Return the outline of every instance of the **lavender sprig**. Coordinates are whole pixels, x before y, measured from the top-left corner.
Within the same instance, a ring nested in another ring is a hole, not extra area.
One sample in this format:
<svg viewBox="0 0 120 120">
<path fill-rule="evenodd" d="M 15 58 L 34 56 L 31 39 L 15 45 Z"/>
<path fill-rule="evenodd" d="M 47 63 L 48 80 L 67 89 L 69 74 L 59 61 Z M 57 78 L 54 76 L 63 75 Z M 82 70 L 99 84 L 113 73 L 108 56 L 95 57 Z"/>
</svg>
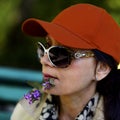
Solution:
<svg viewBox="0 0 120 120">
<path fill-rule="evenodd" d="M 28 93 L 24 95 L 24 98 L 29 101 L 29 104 L 31 104 L 37 100 L 39 100 L 42 94 L 41 93 L 39 90 L 33 90 Z"/>
<path fill-rule="evenodd" d="M 54 83 L 54 79 L 50 78 L 49 79 L 44 82 L 43 82 L 42 86 L 43 86 L 45 90 L 48 90 L 55 86 Z"/>
<path fill-rule="evenodd" d="M 28 81 L 28 84 L 33 87 L 37 89 L 34 89 L 26 94 L 24 96 L 25 99 L 28 100 L 29 104 L 31 104 L 38 100 L 40 100 L 42 104 L 44 100 L 45 101 L 47 97 L 46 98 L 47 94 L 48 93 L 44 93 L 43 90 L 44 87 L 44 90 L 48 90 L 55 86 L 54 83 L 54 79 L 50 78 L 47 80 L 43 80 L 44 82 L 40 84 L 39 82 L 34 82 Z"/>
</svg>

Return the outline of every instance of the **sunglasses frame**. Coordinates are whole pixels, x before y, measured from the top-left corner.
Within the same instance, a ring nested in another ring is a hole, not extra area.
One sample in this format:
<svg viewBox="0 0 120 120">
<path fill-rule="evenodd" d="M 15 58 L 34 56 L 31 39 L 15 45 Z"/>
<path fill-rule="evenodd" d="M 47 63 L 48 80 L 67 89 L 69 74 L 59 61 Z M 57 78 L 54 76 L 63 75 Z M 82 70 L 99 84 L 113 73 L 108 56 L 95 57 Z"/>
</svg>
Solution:
<svg viewBox="0 0 120 120">
<path fill-rule="evenodd" d="M 77 50 L 76 52 L 71 49 L 61 46 L 52 46 L 47 49 L 45 47 L 41 42 L 38 42 L 38 47 L 37 51 L 38 57 L 40 60 L 42 56 L 43 57 L 46 53 L 47 55 L 49 60 L 52 65 L 52 66 L 60 68 L 65 68 L 69 66 L 73 58 L 74 59 L 78 59 L 84 57 L 93 57 L 94 55 L 94 53 L 90 50 Z M 64 67 L 61 67 L 54 64 L 50 58 L 50 57 L 49 51 L 54 48 L 61 48 L 65 49 L 68 53 L 69 55 L 70 53 L 70 61 L 69 59 L 70 63 L 67 63 L 69 64 Z M 43 56 L 40 55 L 39 48 L 40 50 L 39 46 L 43 46 L 42 47 L 44 51 Z"/>
</svg>

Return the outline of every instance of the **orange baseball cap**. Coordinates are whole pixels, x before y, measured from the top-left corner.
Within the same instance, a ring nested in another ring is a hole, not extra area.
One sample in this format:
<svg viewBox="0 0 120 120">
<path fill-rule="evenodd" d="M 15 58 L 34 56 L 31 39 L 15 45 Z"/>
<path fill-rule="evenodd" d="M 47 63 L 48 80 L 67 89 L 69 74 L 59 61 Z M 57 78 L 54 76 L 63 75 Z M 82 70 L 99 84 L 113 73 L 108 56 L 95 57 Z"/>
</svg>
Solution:
<svg viewBox="0 0 120 120">
<path fill-rule="evenodd" d="M 23 25 L 22 23 L 22 28 L 23 32 L 29 35 L 39 37 L 44 37 L 49 34 L 50 35 L 57 41 L 63 45 L 70 47 L 76 48 L 87 49 L 97 49 L 106 53 L 114 57 L 119 63 L 120 59 L 120 29 L 119 27 L 113 18 L 102 8 L 89 4 L 76 4 L 65 9 L 61 12 L 50 22 L 48 22 L 41 20 L 33 18 L 30 18 L 24 21 Z"/>
</svg>

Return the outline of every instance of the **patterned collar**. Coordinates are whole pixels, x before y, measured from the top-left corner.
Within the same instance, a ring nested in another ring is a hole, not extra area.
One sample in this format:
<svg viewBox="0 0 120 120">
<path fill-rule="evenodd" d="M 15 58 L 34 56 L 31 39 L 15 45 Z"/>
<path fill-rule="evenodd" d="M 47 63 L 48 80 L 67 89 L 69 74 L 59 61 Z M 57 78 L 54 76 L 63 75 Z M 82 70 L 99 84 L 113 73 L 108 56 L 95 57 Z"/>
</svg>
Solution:
<svg viewBox="0 0 120 120">
<path fill-rule="evenodd" d="M 97 92 L 93 97 L 87 104 L 84 108 L 82 112 L 81 111 L 75 119 L 76 120 L 92 120 L 94 115 L 95 110 L 98 102 L 99 96 L 99 95 Z M 39 120 L 58 120 L 58 110 L 54 103 L 53 103 L 52 99 L 47 99 L 45 104 L 44 105 L 44 106 L 40 115 Z"/>
</svg>

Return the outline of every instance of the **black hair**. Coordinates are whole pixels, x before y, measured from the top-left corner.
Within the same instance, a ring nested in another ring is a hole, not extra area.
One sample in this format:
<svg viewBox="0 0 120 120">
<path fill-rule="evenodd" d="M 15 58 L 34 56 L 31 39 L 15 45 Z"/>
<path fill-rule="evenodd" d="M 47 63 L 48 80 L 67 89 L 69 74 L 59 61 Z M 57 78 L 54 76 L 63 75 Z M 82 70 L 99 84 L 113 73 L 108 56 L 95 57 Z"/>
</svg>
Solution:
<svg viewBox="0 0 120 120">
<path fill-rule="evenodd" d="M 94 49 L 95 50 L 91 50 L 94 52 L 96 60 L 98 61 L 96 62 L 101 62 L 109 66 L 111 69 L 110 73 L 103 79 L 98 82 L 97 84 L 97 88 L 96 88 L 99 93 L 99 94 L 103 96 L 104 104 L 103 102 L 104 106 L 104 114 L 105 120 L 120 120 L 120 70 L 117 69 L 118 63 L 113 57 L 109 55 L 98 50 Z"/>
</svg>

